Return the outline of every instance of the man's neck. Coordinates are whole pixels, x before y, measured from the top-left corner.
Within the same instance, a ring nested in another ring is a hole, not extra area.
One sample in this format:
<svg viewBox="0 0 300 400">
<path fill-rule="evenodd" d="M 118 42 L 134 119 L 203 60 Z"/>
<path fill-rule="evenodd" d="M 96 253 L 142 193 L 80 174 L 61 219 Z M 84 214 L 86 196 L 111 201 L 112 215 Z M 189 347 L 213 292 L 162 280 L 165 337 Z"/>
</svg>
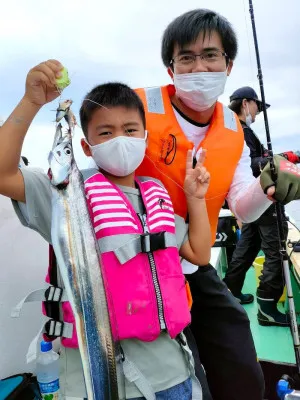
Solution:
<svg viewBox="0 0 300 400">
<path fill-rule="evenodd" d="M 201 112 L 193 110 L 185 105 L 175 94 L 171 97 L 171 102 L 186 116 L 192 120 L 201 124 L 208 124 L 211 119 L 212 116 L 215 108 L 215 104 L 207 110 Z"/>
<path fill-rule="evenodd" d="M 244 115 L 238 115 L 239 120 L 244 122 L 245 123 L 246 123 L 246 119 Z"/>
</svg>

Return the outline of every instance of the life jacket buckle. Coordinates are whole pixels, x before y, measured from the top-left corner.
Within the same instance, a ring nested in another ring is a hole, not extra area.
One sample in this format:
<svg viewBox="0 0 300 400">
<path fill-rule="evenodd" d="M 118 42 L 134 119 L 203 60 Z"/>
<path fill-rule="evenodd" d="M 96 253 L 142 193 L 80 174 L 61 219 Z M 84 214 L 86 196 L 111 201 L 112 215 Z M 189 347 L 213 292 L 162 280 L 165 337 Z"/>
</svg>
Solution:
<svg viewBox="0 0 300 400">
<path fill-rule="evenodd" d="M 47 301 L 52 302 L 50 301 L 56 302 L 60 302 L 62 298 L 63 293 L 63 289 L 60 287 L 53 286 L 49 286 L 45 292 L 45 301 Z"/>
<path fill-rule="evenodd" d="M 64 327 L 64 322 L 62 321 L 51 319 L 45 323 L 44 330 L 47 336 L 51 337 L 51 339 L 64 336 L 63 335 Z"/>
<path fill-rule="evenodd" d="M 159 250 L 166 249 L 166 244 L 165 231 L 161 232 L 155 233 L 148 233 L 148 232 L 141 235 L 141 248 L 143 253 L 148 253 L 153 252 Z"/>
</svg>

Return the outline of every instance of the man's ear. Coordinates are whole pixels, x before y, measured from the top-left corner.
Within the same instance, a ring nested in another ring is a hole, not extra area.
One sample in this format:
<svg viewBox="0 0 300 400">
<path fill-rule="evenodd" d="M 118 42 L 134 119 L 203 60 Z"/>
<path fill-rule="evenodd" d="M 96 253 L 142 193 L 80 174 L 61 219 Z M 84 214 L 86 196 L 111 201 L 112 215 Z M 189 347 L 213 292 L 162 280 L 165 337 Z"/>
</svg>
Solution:
<svg viewBox="0 0 300 400">
<path fill-rule="evenodd" d="M 87 143 L 85 138 L 82 138 L 81 140 L 81 144 L 83 151 L 84 152 L 86 156 L 91 157 L 92 157 L 92 154 L 89 146 L 88 143 Z"/>
<path fill-rule="evenodd" d="M 227 70 L 227 76 L 229 76 L 231 72 L 233 65 L 233 61 L 231 60 L 229 60 Z"/>
<path fill-rule="evenodd" d="M 170 77 L 171 77 L 172 81 L 174 81 L 174 76 L 173 78 L 174 74 L 171 68 L 172 67 L 168 67 L 167 72 Z"/>
<path fill-rule="evenodd" d="M 244 98 L 242 101 L 242 104 L 243 108 L 246 108 L 247 103 L 248 103 L 247 99 Z"/>
</svg>

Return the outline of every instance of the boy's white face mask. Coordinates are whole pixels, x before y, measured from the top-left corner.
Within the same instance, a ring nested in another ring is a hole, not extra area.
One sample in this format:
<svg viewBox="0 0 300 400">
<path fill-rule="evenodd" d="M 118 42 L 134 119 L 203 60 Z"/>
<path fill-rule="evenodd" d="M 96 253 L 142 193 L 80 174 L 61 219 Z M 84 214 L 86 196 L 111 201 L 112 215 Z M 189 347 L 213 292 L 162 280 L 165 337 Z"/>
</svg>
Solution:
<svg viewBox="0 0 300 400">
<path fill-rule="evenodd" d="M 137 138 L 129 136 L 119 136 L 100 144 L 92 146 L 87 142 L 90 148 L 94 160 L 98 167 L 112 175 L 120 177 L 128 176 L 135 171 L 142 162 L 145 155 L 146 147 L 147 131 L 145 131 L 145 138 Z"/>
</svg>

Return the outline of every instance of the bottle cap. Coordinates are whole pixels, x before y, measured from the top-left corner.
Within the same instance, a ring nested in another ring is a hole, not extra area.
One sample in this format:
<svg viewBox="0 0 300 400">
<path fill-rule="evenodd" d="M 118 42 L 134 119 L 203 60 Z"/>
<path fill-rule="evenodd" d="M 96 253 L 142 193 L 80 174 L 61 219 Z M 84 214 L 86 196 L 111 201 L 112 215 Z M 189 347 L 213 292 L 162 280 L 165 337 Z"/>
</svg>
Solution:
<svg viewBox="0 0 300 400">
<path fill-rule="evenodd" d="M 42 341 L 41 344 L 41 352 L 46 352 L 51 350 L 52 348 L 52 342 L 50 342 Z"/>
</svg>

